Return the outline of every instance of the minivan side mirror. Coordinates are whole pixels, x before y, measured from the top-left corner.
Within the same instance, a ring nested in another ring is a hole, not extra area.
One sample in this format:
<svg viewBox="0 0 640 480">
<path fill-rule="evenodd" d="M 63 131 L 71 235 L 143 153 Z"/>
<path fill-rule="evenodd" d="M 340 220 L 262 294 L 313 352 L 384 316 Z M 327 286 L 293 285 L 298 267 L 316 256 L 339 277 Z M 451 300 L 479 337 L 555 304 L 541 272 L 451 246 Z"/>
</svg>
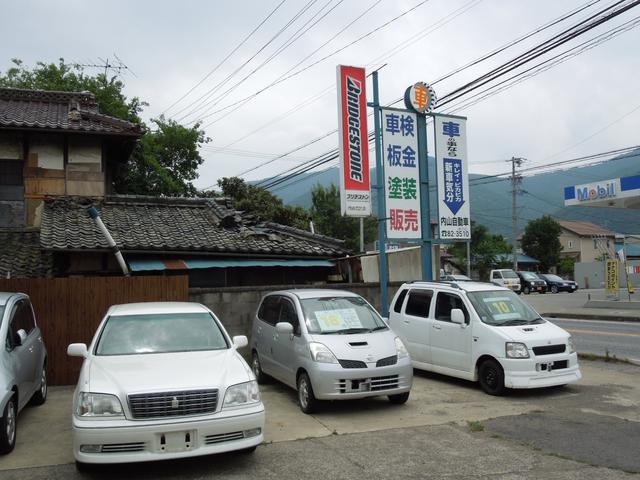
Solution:
<svg viewBox="0 0 640 480">
<path fill-rule="evenodd" d="M 68 346 L 67 351 L 67 355 L 70 356 L 86 358 L 88 355 L 87 345 L 83 343 L 73 343 Z"/>
<path fill-rule="evenodd" d="M 232 339 L 235 348 L 242 348 L 247 346 L 248 344 L 248 340 L 246 336 L 242 335 L 238 336 L 234 336 Z"/>
<path fill-rule="evenodd" d="M 451 310 L 451 322 L 454 323 L 459 324 L 461 325 L 465 323 L 465 318 L 464 314 L 462 310 L 457 308 Z"/>
<path fill-rule="evenodd" d="M 27 337 L 27 332 L 23 329 L 19 329 L 15 334 L 15 340 L 14 338 L 15 346 L 19 346 L 23 345 Z"/>
<path fill-rule="evenodd" d="M 278 333 L 285 334 L 292 334 L 294 329 L 292 324 L 287 322 L 279 322 L 277 323 L 276 324 L 276 330 Z"/>
</svg>

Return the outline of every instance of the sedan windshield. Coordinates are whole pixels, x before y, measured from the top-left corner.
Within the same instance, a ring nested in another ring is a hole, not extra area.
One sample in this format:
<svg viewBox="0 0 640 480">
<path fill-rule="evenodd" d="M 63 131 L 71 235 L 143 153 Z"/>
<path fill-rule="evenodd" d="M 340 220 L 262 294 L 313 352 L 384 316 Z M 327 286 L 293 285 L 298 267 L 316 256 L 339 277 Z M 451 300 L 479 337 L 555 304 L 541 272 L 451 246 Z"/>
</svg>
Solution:
<svg viewBox="0 0 640 480">
<path fill-rule="evenodd" d="M 112 316 L 108 318 L 104 326 L 96 347 L 96 355 L 122 355 L 214 350 L 225 349 L 229 347 L 226 338 L 214 318 L 208 313 L 173 313 L 169 314 L 151 314 Z"/>
<path fill-rule="evenodd" d="M 506 326 L 545 323 L 544 321 L 529 305 L 524 302 L 512 291 L 490 291 L 470 292 L 467 294 L 480 318 L 483 323 L 496 326 Z"/>
<path fill-rule="evenodd" d="M 301 303 L 304 313 L 308 332 L 312 334 L 330 334 L 334 333 L 343 334 L 368 332 L 387 329 L 386 325 L 378 314 L 362 297 L 330 297 L 302 299 Z"/>
<path fill-rule="evenodd" d="M 545 278 L 553 282 L 564 282 L 564 280 L 558 276 L 557 275 L 549 274 L 545 276 Z"/>
</svg>

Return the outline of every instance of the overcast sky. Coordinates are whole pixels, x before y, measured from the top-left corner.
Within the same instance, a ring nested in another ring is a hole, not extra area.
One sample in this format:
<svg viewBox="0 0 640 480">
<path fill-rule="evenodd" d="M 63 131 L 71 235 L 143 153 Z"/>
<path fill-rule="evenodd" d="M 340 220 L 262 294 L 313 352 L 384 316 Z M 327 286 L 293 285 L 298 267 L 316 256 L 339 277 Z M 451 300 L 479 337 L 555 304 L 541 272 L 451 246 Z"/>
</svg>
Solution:
<svg viewBox="0 0 640 480">
<path fill-rule="evenodd" d="M 417 81 L 430 82 L 496 48 L 588 2 L 584 0 L 430 0 L 394 22 L 305 71 L 261 93 L 236 111 L 214 112 L 259 91 L 284 74 L 363 13 L 359 20 L 295 68 L 294 72 L 339 49 L 422 2 L 418 0 L 315 0 L 287 0 L 230 58 L 186 98 L 166 110 L 219 64 L 283 0 L 223 1 L 60 1 L 4 0 L 0 5 L 0 24 L 5 41 L 0 42 L 0 70 L 6 70 L 15 56 L 31 66 L 37 61 L 52 62 L 63 56 L 67 61 L 90 64 L 117 55 L 132 71 L 122 73 L 127 96 L 137 96 L 150 103 L 143 116 L 147 120 L 162 113 L 187 123 L 201 118 L 212 141 L 201 151 L 205 159 L 196 186 L 207 187 L 220 178 L 249 170 L 271 157 L 288 152 L 337 128 L 335 65 L 342 64 L 372 67 L 387 64 L 380 72 L 381 101 L 387 103 L 400 97 L 407 86 Z M 637 144 L 640 121 L 640 29 L 636 28 L 457 114 L 468 116 L 470 173 L 498 173 L 509 169 L 504 160 L 516 155 L 528 158 L 535 165 Z M 612 2 L 602 0 L 562 25 L 546 31 L 495 58 L 460 73 L 434 86 L 439 97 Z M 280 172 L 337 146 L 337 135 L 333 135 L 244 176 L 250 181 Z M 572 46 L 640 14 L 637 7 L 566 46 Z M 235 71 L 263 47 L 261 52 L 214 93 L 208 106 L 193 111 L 201 97 Z M 309 20 L 308 26 L 329 11 L 324 18 L 264 66 L 259 67 Z M 307 10 L 269 45 L 265 43 L 308 5 Z M 223 98 L 216 98 L 233 87 Z"/>
</svg>

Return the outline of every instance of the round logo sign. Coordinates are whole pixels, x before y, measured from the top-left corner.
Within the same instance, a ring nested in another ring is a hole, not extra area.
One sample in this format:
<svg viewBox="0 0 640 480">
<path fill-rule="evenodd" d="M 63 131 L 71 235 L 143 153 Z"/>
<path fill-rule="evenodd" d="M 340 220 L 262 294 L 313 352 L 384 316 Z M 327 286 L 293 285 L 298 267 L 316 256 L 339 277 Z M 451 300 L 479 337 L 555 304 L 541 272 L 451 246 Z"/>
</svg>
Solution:
<svg viewBox="0 0 640 480">
<path fill-rule="evenodd" d="M 406 89 L 405 94 L 405 104 L 407 108 L 413 109 L 417 112 L 423 114 L 431 112 L 435 106 L 436 100 L 435 92 L 431 86 L 424 82 L 418 82 Z"/>
</svg>

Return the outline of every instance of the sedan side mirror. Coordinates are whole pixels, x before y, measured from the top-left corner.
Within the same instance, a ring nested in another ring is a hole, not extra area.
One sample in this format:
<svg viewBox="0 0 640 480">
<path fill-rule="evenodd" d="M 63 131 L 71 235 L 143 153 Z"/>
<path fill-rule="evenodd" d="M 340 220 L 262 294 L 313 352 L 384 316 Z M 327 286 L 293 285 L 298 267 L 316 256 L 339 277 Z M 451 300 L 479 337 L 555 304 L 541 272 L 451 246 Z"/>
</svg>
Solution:
<svg viewBox="0 0 640 480">
<path fill-rule="evenodd" d="M 457 308 L 451 310 L 451 319 L 452 323 L 454 323 L 462 325 L 465 323 L 465 318 L 464 314 L 462 310 Z"/>
<path fill-rule="evenodd" d="M 86 358 L 88 356 L 88 352 L 86 344 L 82 343 L 73 343 L 68 346 L 67 351 L 67 355 L 70 356 Z"/>
<path fill-rule="evenodd" d="M 278 333 L 285 334 L 292 334 L 294 329 L 292 324 L 287 322 L 278 322 L 276 325 L 276 329 Z"/>
<path fill-rule="evenodd" d="M 15 334 L 15 340 L 14 338 L 15 346 L 19 346 L 23 345 L 27 337 L 27 332 L 23 329 L 19 329 Z"/>
<path fill-rule="evenodd" d="M 248 344 L 248 340 L 246 336 L 242 335 L 238 336 L 234 336 L 232 339 L 235 348 L 242 348 L 247 346 Z"/>
</svg>

